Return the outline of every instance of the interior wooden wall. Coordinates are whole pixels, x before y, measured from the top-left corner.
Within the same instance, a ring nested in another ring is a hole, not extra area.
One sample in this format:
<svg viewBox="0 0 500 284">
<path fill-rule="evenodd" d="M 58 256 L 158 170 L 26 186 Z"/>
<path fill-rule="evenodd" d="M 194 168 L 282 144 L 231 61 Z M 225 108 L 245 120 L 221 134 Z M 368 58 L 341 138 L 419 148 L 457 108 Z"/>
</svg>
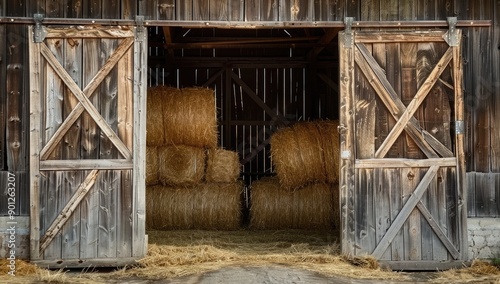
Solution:
<svg viewBox="0 0 500 284">
<path fill-rule="evenodd" d="M 345 16 L 351 16 L 358 20 L 443 20 L 447 17 L 454 16 L 461 20 L 493 19 L 492 27 L 463 28 L 464 79 L 466 103 L 466 147 L 469 190 L 469 216 L 500 216 L 500 112 L 500 26 L 500 2 L 493 0 L 346 0 L 295 0 L 296 6 L 291 6 L 288 0 L 265 1 L 215 0 L 55 0 L 0 0 L 0 16 L 11 17 L 30 17 L 35 13 L 43 13 L 46 17 L 132 19 L 138 14 L 145 15 L 147 19 L 230 21 L 343 21 Z M 28 170 L 26 155 L 29 144 L 26 137 L 28 132 L 27 105 L 29 101 L 27 67 L 26 26 L 3 23 L 0 27 L 0 75 L 7 83 L 0 86 L 0 170 L 18 172 L 19 179 L 17 199 L 20 215 L 28 214 L 28 190 L 26 180 L 22 178 Z M 0 208 L 6 208 L 6 200 L 0 197 Z M 0 216 L 7 213 L 0 209 Z"/>
</svg>

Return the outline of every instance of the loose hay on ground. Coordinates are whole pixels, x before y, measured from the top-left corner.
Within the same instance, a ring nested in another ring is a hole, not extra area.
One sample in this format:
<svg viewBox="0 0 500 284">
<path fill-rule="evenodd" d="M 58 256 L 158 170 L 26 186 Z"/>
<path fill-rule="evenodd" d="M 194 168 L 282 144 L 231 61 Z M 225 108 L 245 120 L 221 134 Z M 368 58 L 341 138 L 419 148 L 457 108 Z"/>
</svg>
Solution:
<svg viewBox="0 0 500 284">
<path fill-rule="evenodd" d="M 334 216 L 334 205 L 332 195 L 332 187 L 336 186 L 323 183 L 310 184 L 300 189 L 294 191 L 290 191 L 282 186 L 276 178 L 266 178 L 252 183 L 251 194 L 250 224 L 251 228 L 260 229 L 331 229 L 333 224 L 338 224 L 338 220 L 334 221 L 335 217 L 339 220 L 340 216 Z"/>
<path fill-rule="evenodd" d="M 158 161 L 158 151 L 157 147 L 153 146 L 146 146 L 146 176 L 145 180 L 146 186 L 150 186 L 158 184 L 159 180 L 158 169 L 159 166 Z"/>
<path fill-rule="evenodd" d="M 163 86 L 158 86 L 149 88 L 148 89 L 147 99 L 146 126 L 147 133 L 146 138 L 146 142 L 147 146 L 160 146 L 164 144 L 164 137 L 163 106 L 163 102 L 165 98 L 164 93 L 173 93 L 176 89 Z"/>
<path fill-rule="evenodd" d="M 202 184 L 192 187 L 175 187 L 155 186 L 146 188 L 146 223 L 148 228 L 161 230 L 184 229 L 232 230 L 240 228 L 241 212 L 241 207 L 240 196 L 243 186 L 241 183 L 224 184 L 207 183 L 209 184 Z"/>
<path fill-rule="evenodd" d="M 197 147 L 215 148 L 217 145 L 217 126 L 215 100 L 214 91 L 206 88 L 184 88 L 179 91 L 173 92 L 167 92 L 163 94 L 164 100 L 163 99 L 165 143 L 169 145 L 187 145 Z"/>
<path fill-rule="evenodd" d="M 218 148 L 213 148 L 208 150 L 207 157 L 206 174 L 205 178 L 207 182 L 212 183 L 231 183 L 235 182 L 239 178 L 241 165 L 240 165 L 238 153 L 233 151 L 226 150 Z"/>
<path fill-rule="evenodd" d="M 206 156 L 206 151 L 202 148 L 181 145 L 179 146 L 166 146 L 158 148 L 159 178 L 160 182 L 164 185 L 177 186 L 189 186 L 199 184 L 202 180 L 205 172 Z"/>
</svg>

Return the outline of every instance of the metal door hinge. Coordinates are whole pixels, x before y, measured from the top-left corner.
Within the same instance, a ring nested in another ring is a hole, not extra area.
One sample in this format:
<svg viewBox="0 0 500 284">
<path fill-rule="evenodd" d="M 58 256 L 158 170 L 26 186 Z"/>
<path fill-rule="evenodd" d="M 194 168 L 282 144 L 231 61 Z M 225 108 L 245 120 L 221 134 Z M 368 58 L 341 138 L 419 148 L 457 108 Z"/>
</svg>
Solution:
<svg viewBox="0 0 500 284">
<path fill-rule="evenodd" d="M 460 134 L 464 134 L 465 132 L 465 125 L 463 120 L 459 120 L 461 121 L 455 121 L 455 132 L 457 135 Z"/>
<path fill-rule="evenodd" d="M 135 39 L 140 42 L 144 41 L 144 37 L 146 33 L 143 31 L 145 30 L 144 25 L 144 16 L 138 15 L 137 15 L 135 19 L 136 24 L 136 28 Z"/>
<path fill-rule="evenodd" d="M 42 22 L 44 18 L 43 14 L 34 14 L 35 27 L 34 28 L 34 42 L 38 43 L 43 42 L 45 38 L 47 33 L 45 28 L 42 24 Z"/>
<path fill-rule="evenodd" d="M 458 30 L 456 29 L 457 21 L 457 17 L 448 17 L 447 20 L 448 21 L 449 29 L 443 36 L 444 40 L 446 41 L 449 46 L 458 46 L 459 42 L 458 34 Z"/>
<path fill-rule="evenodd" d="M 344 33 L 345 33 L 344 39 L 344 43 L 343 43 L 345 48 L 351 48 L 353 43 L 353 34 L 352 29 L 353 17 L 346 17 L 345 20 L 345 29 Z"/>
</svg>

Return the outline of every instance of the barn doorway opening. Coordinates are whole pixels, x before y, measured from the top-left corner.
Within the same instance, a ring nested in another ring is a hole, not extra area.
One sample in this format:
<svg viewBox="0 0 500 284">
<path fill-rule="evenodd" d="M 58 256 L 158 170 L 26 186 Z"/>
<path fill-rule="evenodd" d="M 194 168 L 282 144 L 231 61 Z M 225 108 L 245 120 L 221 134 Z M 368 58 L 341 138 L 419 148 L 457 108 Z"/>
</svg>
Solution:
<svg viewBox="0 0 500 284">
<path fill-rule="evenodd" d="M 168 27 L 149 27 L 148 94 L 150 99 L 158 92 L 169 92 L 169 90 L 158 91 L 160 85 L 175 89 L 186 96 L 192 96 L 193 88 L 209 89 L 215 95 L 213 105 L 209 102 L 200 103 L 201 108 L 211 107 L 215 110 L 217 134 L 216 147 L 236 153 L 240 172 L 238 180 L 242 186 L 240 197 L 241 209 L 240 228 L 259 228 L 254 218 L 256 203 L 252 201 L 252 190 L 256 193 L 255 187 L 265 187 L 267 191 L 273 191 L 274 197 L 268 193 L 258 197 L 267 201 L 259 210 L 275 206 L 265 214 L 276 215 L 274 225 L 259 223 L 262 229 L 311 229 L 331 232 L 328 238 L 332 241 L 333 230 L 337 230 L 333 219 L 341 217 L 329 212 L 339 199 L 332 197 L 332 186 L 317 186 L 301 197 L 296 193 L 279 193 L 279 182 L 275 183 L 276 163 L 271 156 L 271 137 L 280 129 L 291 128 L 299 122 L 326 121 L 332 122 L 338 120 L 338 33 L 341 28 L 314 28 L 238 29 Z M 192 222 L 184 218 L 185 226 L 178 225 L 172 216 L 168 224 L 152 224 L 157 228 L 200 229 Z M 301 217 L 292 217 L 299 210 L 308 210 L 305 214 L 327 214 L 317 225 Z M 165 161 L 160 157 L 167 152 L 166 145 L 156 144 L 156 156 L 160 158 L 158 169 Z M 166 199 L 173 198 L 181 202 L 180 192 L 176 195 L 172 189 Z M 314 198 L 324 200 L 325 193 L 328 200 L 321 206 L 314 205 Z M 195 202 L 196 196 L 184 197 L 190 201 L 191 206 L 204 206 Z M 160 176 L 154 186 L 170 186 Z M 185 210 L 169 206 L 170 213 Z M 155 189 L 165 195 L 165 189 Z M 197 107 L 195 113 L 204 112 Z M 178 148 L 180 143 L 170 143 Z M 198 214 L 190 211 L 189 216 Z M 190 125 L 202 123 L 194 121 Z M 152 128 L 147 130 L 151 136 Z M 210 195 L 205 188 L 206 197 Z M 201 177 L 202 183 L 207 177 Z M 314 129 L 320 126 L 313 125 Z"/>
</svg>

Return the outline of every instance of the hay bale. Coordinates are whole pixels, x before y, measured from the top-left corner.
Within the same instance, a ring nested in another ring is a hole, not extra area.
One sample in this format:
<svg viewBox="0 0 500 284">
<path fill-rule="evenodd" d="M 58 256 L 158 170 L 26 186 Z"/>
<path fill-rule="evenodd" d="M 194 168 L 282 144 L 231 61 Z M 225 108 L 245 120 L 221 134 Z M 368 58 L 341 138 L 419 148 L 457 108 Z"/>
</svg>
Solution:
<svg viewBox="0 0 500 284">
<path fill-rule="evenodd" d="M 329 183 L 339 183 L 339 174 L 340 152 L 340 139 L 338 129 L 339 124 L 338 120 L 334 121 L 329 121 L 328 120 L 315 122 L 319 130 L 322 142 L 322 148 L 324 152 L 325 169 L 326 177 L 326 181 Z"/>
<path fill-rule="evenodd" d="M 240 228 L 241 208 L 240 195 L 243 187 L 242 183 L 220 184 L 222 183 L 205 183 L 194 187 L 173 187 L 155 186 L 146 188 L 146 224 L 148 229 L 164 230 L 181 229 L 227 230 L 235 230 Z"/>
<path fill-rule="evenodd" d="M 181 146 L 166 146 L 158 148 L 159 178 L 160 182 L 164 185 L 179 186 L 188 186 L 197 184 L 201 182 L 205 171 L 205 161 L 206 157 L 205 150 L 202 148 L 180 145 Z"/>
<path fill-rule="evenodd" d="M 205 178 L 207 182 L 212 183 L 231 183 L 236 182 L 239 177 L 240 173 L 240 165 L 238 153 L 233 151 L 226 150 L 218 148 L 208 149 L 207 156 L 206 174 Z"/>
<path fill-rule="evenodd" d="M 167 92 L 172 92 L 166 90 L 174 89 L 163 86 L 158 86 L 149 88 L 148 87 L 147 96 L 146 128 L 147 133 L 146 138 L 146 146 L 162 146 L 164 143 L 164 137 L 163 114 L 163 102 L 164 98 L 163 94 Z"/>
<path fill-rule="evenodd" d="M 334 222 L 334 205 L 332 195 L 332 185 L 321 183 L 310 184 L 296 191 L 291 191 L 283 187 L 276 178 L 266 178 L 252 183 L 251 193 L 250 226 L 256 229 L 331 229 Z"/>
<path fill-rule="evenodd" d="M 288 128 L 281 129 L 271 136 L 271 155 L 277 176 L 282 186 L 292 190 L 297 189 L 309 183 L 334 183 L 338 182 L 339 148 L 337 125 L 335 122 L 325 121 L 316 121 L 312 122 L 300 122 Z"/>
<path fill-rule="evenodd" d="M 153 146 L 146 146 L 146 175 L 145 180 L 146 186 L 150 186 L 158 184 L 159 180 L 158 167 L 158 148 Z"/>
<path fill-rule="evenodd" d="M 217 145 L 217 126 L 215 100 L 214 91 L 206 88 L 185 88 L 185 89 L 173 91 L 170 89 L 166 89 L 163 98 L 163 117 L 164 121 L 165 143 L 168 145 L 187 145 L 197 147 L 215 148 Z"/>
<path fill-rule="evenodd" d="M 289 189 L 296 189 L 308 183 L 320 182 L 324 182 L 326 178 L 324 167 L 324 158 L 320 134 L 317 127 L 311 122 L 299 122 L 292 127 L 279 130 L 271 138 L 271 154 L 277 176 L 282 186 Z"/>
</svg>

